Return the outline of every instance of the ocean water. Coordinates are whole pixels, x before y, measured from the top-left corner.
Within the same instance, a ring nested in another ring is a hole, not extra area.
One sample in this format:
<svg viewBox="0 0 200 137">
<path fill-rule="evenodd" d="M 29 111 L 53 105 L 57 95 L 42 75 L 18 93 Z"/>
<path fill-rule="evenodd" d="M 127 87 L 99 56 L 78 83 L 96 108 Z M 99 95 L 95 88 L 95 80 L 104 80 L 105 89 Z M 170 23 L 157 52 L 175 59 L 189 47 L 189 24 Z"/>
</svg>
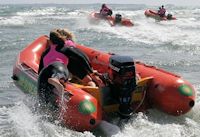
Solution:
<svg viewBox="0 0 200 137">
<path fill-rule="evenodd" d="M 20 51 L 35 39 L 42 35 L 48 35 L 50 30 L 54 28 L 68 28 L 76 35 L 76 42 L 107 52 L 117 53 L 123 55 L 130 55 L 135 59 L 164 69 L 179 75 L 193 84 L 197 92 L 195 105 L 192 111 L 183 116 L 175 117 L 167 115 L 155 110 L 150 110 L 148 114 L 139 113 L 134 115 L 126 124 L 122 125 L 122 130 L 117 134 L 112 136 L 121 137 L 121 136 L 128 137 L 199 137 L 200 135 L 200 74 L 200 7 L 180 7 L 173 5 L 166 5 L 167 10 L 178 18 L 178 20 L 172 21 L 165 21 L 159 22 L 144 16 L 145 9 L 157 9 L 158 6 L 138 5 L 108 5 L 113 8 L 114 13 L 119 13 L 123 16 L 131 19 L 135 25 L 131 28 L 119 26 L 111 27 L 107 22 L 103 21 L 98 24 L 90 24 L 88 20 L 88 16 L 91 12 L 100 8 L 101 4 L 81 5 L 57 5 L 52 4 L 48 5 L 0 5 L 0 137 L 7 137 L 81 137 L 96 136 L 91 132 L 76 132 L 48 121 L 42 119 L 42 115 L 34 111 L 34 106 L 35 100 L 18 89 L 14 84 L 11 78 L 13 66 L 17 55 Z"/>
</svg>

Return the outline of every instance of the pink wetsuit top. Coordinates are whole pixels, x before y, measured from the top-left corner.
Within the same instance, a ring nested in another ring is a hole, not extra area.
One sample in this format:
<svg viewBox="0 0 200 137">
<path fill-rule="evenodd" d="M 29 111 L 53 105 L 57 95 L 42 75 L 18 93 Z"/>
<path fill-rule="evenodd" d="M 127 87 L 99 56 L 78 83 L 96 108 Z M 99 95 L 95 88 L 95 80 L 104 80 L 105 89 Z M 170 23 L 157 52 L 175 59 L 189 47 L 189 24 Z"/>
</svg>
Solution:
<svg viewBox="0 0 200 137">
<path fill-rule="evenodd" d="M 69 61 L 68 57 L 67 57 L 63 54 L 57 51 L 56 50 L 56 45 L 50 45 L 50 50 L 43 59 L 44 68 L 45 67 L 46 67 L 50 64 L 57 61 L 58 62 L 60 62 L 67 66 L 68 65 L 68 61 Z"/>
<path fill-rule="evenodd" d="M 66 40 L 65 42 L 65 46 L 68 47 L 69 46 L 76 47 L 75 43 L 71 40 Z"/>
<path fill-rule="evenodd" d="M 161 8 L 159 12 L 160 15 L 165 15 L 166 10 L 163 8 Z"/>
</svg>

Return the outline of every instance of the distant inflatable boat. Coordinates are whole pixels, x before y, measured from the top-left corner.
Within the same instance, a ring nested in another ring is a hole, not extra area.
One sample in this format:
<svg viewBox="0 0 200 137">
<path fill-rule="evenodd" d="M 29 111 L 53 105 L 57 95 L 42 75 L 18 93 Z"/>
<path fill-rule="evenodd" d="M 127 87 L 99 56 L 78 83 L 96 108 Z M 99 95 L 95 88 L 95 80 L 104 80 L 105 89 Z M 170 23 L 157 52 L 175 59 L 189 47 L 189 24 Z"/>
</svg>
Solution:
<svg viewBox="0 0 200 137">
<path fill-rule="evenodd" d="M 99 22 L 101 20 L 107 20 L 110 25 L 112 26 L 119 25 L 123 26 L 132 27 L 134 25 L 132 21 L 129 19 L 122 17 L 122 15 L 118 14 L 114 15 L 116 16 L 111 16 L 103 17 L 99 14 L 101 13 L 92 12 L 90 15 L 90 21 L 97 22 Z"/>
<path fill-rule="evenodd" d="M 147 65 L 136 61 L 135 66 L 137 74 L 142 78 L 137 81 L 137 87 L 132 94 L 132 100 L 131 104 L 134 112 L 144 111 L 148 109 L 156 109 L 168 114 L 176 116 L 183 115 L 191 110 L 195 103 L 195 90 L 191 84 L 177 75 L 158 68 L 156 67 Z M 65 90 L 62 95 L 57 95 L 56 102 L 60 104 L 58 109 L 60 118 L 66 126 L 75 130 L 80 131 L 93 130 L 104 119 L 104 115 L 118 111 L 118 107 L 119 105 L 113 95 L 114 93 L 110 87 L 93 87 L 85 86 L 67 81 Z M 16 85 L 18 87 L 24 92 L 36 95 L 37 91 L 38 69 L 41 55 L 48 46 L 47 42 L 48 38 L 47 36 L 41 36 L 21 51 L 17 58 L 16 62 L 13 69 L 13 78 Z M 111 75 L 113 69 L 117 69 L 119 67 L 128 72 L 129 65 L 133 63 L 133 59 L 113 54 L 106 53 L 81 45 L 77 45 L 78 48 L 88 55 L 92 66 L 96 70 L 104 76 Z"/>
<path fill-rule="evenodd" d="M 157 12 L 157 11 L 152 10 L 148 9 L 149 10 L 146 10 L 144 14 L 145 14 L 146 17 L 150 17 L 155 19 L 158 20 L 176 20 L 176 17 L 175 17 L 170 14 L 166 15 L 168 16 L 160 17 Z"/>
</svg>

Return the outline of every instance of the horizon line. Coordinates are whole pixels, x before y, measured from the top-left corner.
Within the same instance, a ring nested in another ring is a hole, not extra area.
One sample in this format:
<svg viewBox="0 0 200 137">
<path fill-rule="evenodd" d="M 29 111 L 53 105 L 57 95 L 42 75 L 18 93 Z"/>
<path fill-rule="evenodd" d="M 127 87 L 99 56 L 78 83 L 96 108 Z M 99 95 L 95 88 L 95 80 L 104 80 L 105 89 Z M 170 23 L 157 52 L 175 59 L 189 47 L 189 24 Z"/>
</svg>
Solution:
<svg viewBox="0 0 200 137">
<path fill-rule="evenodd" d="M 101 3 L 54 3 L 50 2 L 52 3 L 0 3 L 0 5 L 18 5 L 22 4 L 26 5 L 41 4 L 45 4 L 43 5 L 47 4 L 45 5 L 49 4 L 62 5 L 62 4 L 67 5 L 67 4 L 72 5 L 86 5 L 99 4 L 103 4 Z M 108 3 L 106 4 L 119 5 L 117 4 L 124 5 L 130 4 L 133 5 L 144 5 L 155 6 L 159 6 L 156 4 L 157 5 L 150 4 L 146 4 L 142 3 L 144 4 L 132 3 Z M 181 6 L 200 6 L 198 5 L 187 5 L 189 4 L 185 5 L 178 5 L 170 3 L 164 5 L 168 5 Z"/>
</svg>

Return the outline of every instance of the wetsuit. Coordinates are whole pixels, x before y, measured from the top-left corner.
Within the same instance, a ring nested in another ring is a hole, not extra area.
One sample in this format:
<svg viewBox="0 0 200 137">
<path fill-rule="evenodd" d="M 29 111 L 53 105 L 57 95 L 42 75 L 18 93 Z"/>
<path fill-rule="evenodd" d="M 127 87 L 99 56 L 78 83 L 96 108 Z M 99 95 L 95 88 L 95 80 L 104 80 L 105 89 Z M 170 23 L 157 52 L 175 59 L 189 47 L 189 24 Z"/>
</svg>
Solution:
<svg viewBox="0 0 200 137">
<path fill-rule="evenodd" d="M 50 104 L 50 105 L 55 107 L 56 103 L 55 104 L 56 98 L 56 96 L 54 92 L 53 93 L 54 86 L 48 83 L 48 79 L 51 78 L 64 79 L 62 80 L 67 81 L 69 76 L 69 73 L 66 67 L 63 63 L 59 62 L 55 62 L 42 69 L 40 73 L 39 72 L 38 83 L 38 91 L 39 101 L 41 101 L 41 104 Z"/>
<path fill-rule="evenodd" d="M 160 17 L 164 17 L 165 15 L 166 9 L 165 8 L 161 8 L 158 12 L 158 13 Z"/>
<path fill-rule="evenodd" d="M 65 44 L 66 47 L 73 46 L 71 47 L 76 47 L 76 44 L 71 40 L 67 40 L 66 39 Z"/>
<path fill-rule="evenodd" d="M 104 6 L 100 11 L 100 15 L 105 16 L 106 16 L 110 15 L 111 17 L 112 13 L 112 10 L 110 9 L 106 6 Z"/>
<path fill-rule="evenodd" d="M 72 74 L 80 79 L 82 79 L 87 75 L 93 72 L 93 69 L 92 69 L 88 58 L 83 52 L 76 48 L 71 46 L 67 47 L 63 46 L 57 46 L 55 50 L 60 53 L 68 57 L 69 61 L 69 64 L 68 62 L 67 67 Z M 51 48 L 50 46 L 43 54 L 42 53 L 38 74 L 45 66 L 43 60 L 46 55 L 47 55 Z"/>
</svg>

